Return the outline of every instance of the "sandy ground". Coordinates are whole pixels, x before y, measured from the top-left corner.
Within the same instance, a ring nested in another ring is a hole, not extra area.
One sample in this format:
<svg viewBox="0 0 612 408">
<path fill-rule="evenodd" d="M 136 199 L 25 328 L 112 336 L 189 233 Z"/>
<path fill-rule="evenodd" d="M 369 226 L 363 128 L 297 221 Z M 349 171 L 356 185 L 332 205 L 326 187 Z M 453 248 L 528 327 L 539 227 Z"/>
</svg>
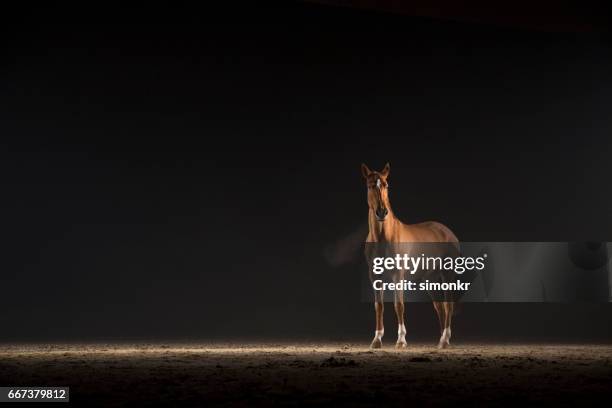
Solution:
<svg viewBox="0 0 612 408">
<path fill-rule="evenodd" d="M 562 406 L 589 404 L 603 405 L 612 398 L 612 345 L 494 345 L 470 344 L 454 345 L 451 349 L 439 351 L 431 345 L 412 345 L 407 349 L 397 351 L 389 346 L 377 351 L 370 351 L 366 345 L 344 344 L 266 344 L 242 346 L 237 344 L 122 344 L 10 345 L 0 345 L 0 385 L 13 386 L 40 385 L 71 386 L 71 402 L 93 406 L 150 405 L 156 404 L 202 406 L 242 406 L 265 405 L 291 406 L 317 404 L 359 406 L 398 406 L 413 403 L 435 405 L 443 402 L 464 405 L 515 405 L 519 403 Z"/>
</svg>

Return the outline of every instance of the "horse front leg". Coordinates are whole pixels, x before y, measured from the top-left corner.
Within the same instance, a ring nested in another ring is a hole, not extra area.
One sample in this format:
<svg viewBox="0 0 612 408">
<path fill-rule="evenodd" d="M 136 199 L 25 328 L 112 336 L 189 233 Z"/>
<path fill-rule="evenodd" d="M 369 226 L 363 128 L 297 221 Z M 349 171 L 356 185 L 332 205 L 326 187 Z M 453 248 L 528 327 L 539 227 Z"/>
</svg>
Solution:
<svg viewBox="0 0 612 408">
<path fill-rule="evenodd" d="M 370 348 L 377 349 L 382 347 L 382 338 L 384 334 L 384 325 L 383 321 L 384 305 L 383 290 L 379 291 L 374 291 L 374 302 L 376 318 L 376 326 L 374 338 L 371 343 Z"/>
<path fill-rule="evenodd" d="M 403 290 L 396 290 L 394 293 L 394 305 L 398 323 L 398 337 L 395 348 L 407 348 L 407 343 L 405 338 L 406 332 L 404 321 L 404 305 Z"/>
<path fill-rule="evenodd" d="M 444 328 L 445 320 L 444 322 L 443 302 L 441 302 L 434 300 L 432 303 L 436 313 L 436 315 L 438 319 L 440 331 L 440 335 L 442 335 Z"/>
</svg>

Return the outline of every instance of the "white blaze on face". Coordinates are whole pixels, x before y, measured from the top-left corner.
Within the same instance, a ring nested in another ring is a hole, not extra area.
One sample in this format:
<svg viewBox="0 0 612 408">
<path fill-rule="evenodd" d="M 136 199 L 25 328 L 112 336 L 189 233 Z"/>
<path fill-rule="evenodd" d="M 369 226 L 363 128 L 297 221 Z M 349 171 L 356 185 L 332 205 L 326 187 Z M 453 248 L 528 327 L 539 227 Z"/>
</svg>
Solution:
<svg viewBox="0 0 612 408">
<path fill-rule="evenodd" d="M 380 178 L 377 178 L 376 183 L 377 188 L 379 188 L 380 189 L 382 184 Z"/>
</svg>

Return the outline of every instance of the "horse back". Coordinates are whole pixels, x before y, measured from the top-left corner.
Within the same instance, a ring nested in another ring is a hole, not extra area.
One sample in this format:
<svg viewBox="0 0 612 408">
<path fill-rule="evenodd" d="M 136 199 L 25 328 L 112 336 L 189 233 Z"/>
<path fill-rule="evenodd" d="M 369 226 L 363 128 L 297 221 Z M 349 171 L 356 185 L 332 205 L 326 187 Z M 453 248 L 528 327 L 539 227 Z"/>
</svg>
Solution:
<svg viewBox="0 0 612 408">
<path fill-rule="evenodd" d="M 439 242 L 458 243 L 459 241 L 455 234 L 446 226 L 438 222 L 430 221 L 417 224 L 406 225 L 408 240 L 412 242 Z"/>
</svg>

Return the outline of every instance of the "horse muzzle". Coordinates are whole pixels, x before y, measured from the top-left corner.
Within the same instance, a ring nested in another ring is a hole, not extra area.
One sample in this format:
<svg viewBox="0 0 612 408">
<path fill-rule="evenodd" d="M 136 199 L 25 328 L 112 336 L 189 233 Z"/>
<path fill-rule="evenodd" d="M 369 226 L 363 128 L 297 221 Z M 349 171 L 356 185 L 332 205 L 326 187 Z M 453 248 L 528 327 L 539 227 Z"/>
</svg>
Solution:
<svg viewBox="0 0 612 408">
<path fill-rule="evenodd" d="M 381 222 L 385 220 L 386 216 L 388 215 L 388 211 L 387 208 L 383 207 L 378 207 L 375 212 L 375 213 L 377 220 Z"/>
</svg>

